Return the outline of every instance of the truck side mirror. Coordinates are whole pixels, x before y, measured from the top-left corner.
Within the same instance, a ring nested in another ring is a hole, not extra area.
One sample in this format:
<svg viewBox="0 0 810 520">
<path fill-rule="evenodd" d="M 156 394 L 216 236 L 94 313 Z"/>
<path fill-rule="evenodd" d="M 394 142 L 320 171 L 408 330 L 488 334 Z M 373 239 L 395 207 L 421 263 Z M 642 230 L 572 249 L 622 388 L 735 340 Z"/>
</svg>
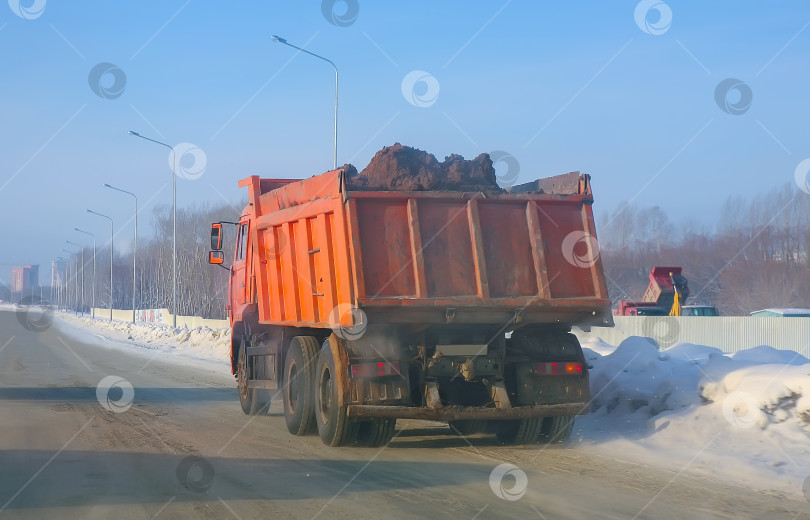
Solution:
<svg viewBox="0 0 810 520">
<path fill-rule="evenodd" d="M 213 223 L 211 227 L 211 246 L 212 252 L 219 251 L 222 249 L 222 223 Z M 209 258 L 209 263 L 215 263 L 210 261 L 210 255 Z M 223 263 L 221 261 L 216 263 Z"/>
<path fill-rule="evenodd" d="M 224 254 L 221 250 L 219 251 L 209 251 L 209 264 L 216 264 L 220 265 L 224 263 Z"/>
</svg>

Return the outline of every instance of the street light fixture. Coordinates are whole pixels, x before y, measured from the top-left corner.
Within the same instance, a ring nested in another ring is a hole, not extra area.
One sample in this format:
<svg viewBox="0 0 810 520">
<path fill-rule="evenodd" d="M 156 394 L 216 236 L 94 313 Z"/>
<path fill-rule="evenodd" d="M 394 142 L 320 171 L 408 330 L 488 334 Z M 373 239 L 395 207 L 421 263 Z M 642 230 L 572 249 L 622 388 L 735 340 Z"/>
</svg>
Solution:
<svg viewBox="0 0 810 520">
<path fill-rule="evenodd" d="M 176 229 L 176 182 L 175 163 L 176 165 L 175 151 L 173 147 L 165 143 L 143 136 L 137 132 L 130 130 L 129 134 L 171 149 L 171 155 L 172 159 L 171 163 L 172 167 L 173 211 L 173 270 L 173 327 L 177 327 L 177 253 L 176 240 L 177 236 Z"/>
<path fill-rule="evenodd" d="M 85 265 L 83 253 L 85 248 L 81 245 L 67 240 L 65 240 L 66 243 L 80 248 L 81 252 L 81 260 L 82 264 L 81 269 L 81 283 L 80 300 L 81 302 L 80 307 L 80 311 L 83 315 L 85 305 L 84 296 L 85 279 L 84 278 L 84 265 Z"/>
<path fill-rule="evenodd" d="M 81 233 L 91 236 L 93 241 L 93 265 L 92 290 L 92 308 L 91 315 L 94 320 L 95 317 L 95 307 L 96 303 L 95 296 L 96 266 L 96 242 L 94 234 L 80 229 L 75 227 L 74 230 Z"/>
<path fill-rule="evenodd" d="M 109 220 L 111 227 L 110 250 L 110 299 L 109 303 L 110 317 L 111 322 L 113 318 L 113 255 L 114 251 L 113 247 L 114 229 L 114 222 L 112 218 L 108 216 L 94 211 L 89 209 L 86 209 L 87 212 L 104 218 Z"/>
<path fill-rule="evenodd" d="M 337 169 L 337 136 L 338 114 L 338 70 L 335 64 L 331 60 L 290 43 L 287 40 L 276 35 L 271 35 L 271 39 L 275 42 L 283 44 L 320 59 L 330 64 L 335 69 L 335 89 L 334 112 L 334 150 L 333 169 Z"/>
<path fill-rule="evenodd" d="M 129 195 L 133 197 L 135 202 L 134 223 L 133 262 L 133 276 L 132 299 L 132 323 L 135 324 L 136 320 L 136 266 L 137 244 L 137 229 L 138 203 L 137 196 L 133 193 L 110 185 L 105 182 L 104 187 L 112 189 Z"/>
</svg>

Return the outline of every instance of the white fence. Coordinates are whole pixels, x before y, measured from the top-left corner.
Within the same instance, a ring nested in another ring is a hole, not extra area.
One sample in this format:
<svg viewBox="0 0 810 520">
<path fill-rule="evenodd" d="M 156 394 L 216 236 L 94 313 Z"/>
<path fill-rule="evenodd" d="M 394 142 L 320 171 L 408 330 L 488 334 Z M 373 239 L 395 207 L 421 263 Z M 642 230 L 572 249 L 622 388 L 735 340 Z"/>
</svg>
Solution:
<svg viewBox="0 0 810 520">
<path fill-rule="evenodd" d="M 715 347 L 729 353 L 747 349 L 762 345 L 768 345 L 776 349 L 797 351 L 804 356 L 810 358 L 810 318 L 790 317 L 656 317 L 614 316 L 616 327 L 610 328 L 593 327 L 590 332 L 584 332 L 575 327 L 573 331 L 581 340 L 598 337 L 612 345 L 617 345 L 629 336 L 644 336 L 653 338 L 660 344 L 662 349 L 684 342 Z"/>
<path fill-rule="evenodd" d="M 177 315 L 177 327 L 182 327 L 195 328 L 201 326 L 206 326 L 213 329 L 230 327 L 229 320 L 210 319 L 206 319 L 194 316 L 187 316 Z M 136 311 L 136 322 L 160 323 L 168 325 L 173 325 L 173 316 L 168 309 L 142 309 Z M 112 316 L 114 320 L 125 321 L 132 321 L 132 310 L 120 309 L 113 309 Z M 95 314 L 96 318 L 104 319 L 110 316 L 110 310 L 103 308 L 95 308 Z"/>
</svg>

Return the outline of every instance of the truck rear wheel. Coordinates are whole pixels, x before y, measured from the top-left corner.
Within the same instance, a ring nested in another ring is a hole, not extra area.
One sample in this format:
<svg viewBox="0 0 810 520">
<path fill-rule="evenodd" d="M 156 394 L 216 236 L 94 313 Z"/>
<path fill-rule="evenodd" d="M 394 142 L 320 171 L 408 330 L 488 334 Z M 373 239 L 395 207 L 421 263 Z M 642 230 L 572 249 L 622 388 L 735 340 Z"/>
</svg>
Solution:
<svg viewBox="0 0 810 520">
<path fill-rule="evenodd" d="M 527 418 L 529 419 L 509 420 L 501 421 L 497 424 L 496 433 L 498 440 L 506 444 L 521 444 L 536 443 L 540 435 L 543 424 L 544 418 Z"/>
<path fill-rule="evenodd" d="M 267 390 L 249 388 L 247 384 L 248 378 L 247 367 L 246 340 L 242 338 L 240 344 L 237 365 L 237 383 L 242 411 L 247 415 L 258 415 L 261 413 L 266 413 L 271 401 L 271 393 Z"/>
<path fill-rule="evenodd" d="M 487 422 L 483 420 L 457 420 L 453 421 L 449 421 L 448 423 L 451 429 L 455 434 L 465 436 L 483 432 L 486 428 Z"/>
<path fill-rule="evenodd" d="M 383 419 L 374 419 L 360 423 L 358 429 L 358 443 L 364 446 L 373 447 L 378 447 L 386 445 L 390 442 L 394 434 L 396 422 L 396 418 L 385 418 Z"/>
<path fill-rule="evenodd" d="M 574 426 L 575 416 L 557 416 L 555 417 L 548 417 L 544 418 L 538 439 L 541 443 L 559 443 L 564 441 L 569 438 Z"/>
<path fill-rule="evenodd" d="M 315 374 L 318 357 L 318 344 L 316 338 L 309 336 L 297 336 L 292 339 L 286 355 L 284 366 L 284 385 L 283 396 L 285 419 L 288 430 L 294 435 L 304 436 L 315 432 L 315 418 L 314 413 L 315 399 L 314 395 L 315 387 Z"/>
<path fill-rule="evenodd" d="M 318 430 L 322 442 L 329 446 L 343 446 L 357 442 L 358 423 L 347 416 L 347 405 L 339 406 L 339 394 L 340 390 L 336 377 L 336 364 L 328 340 L 327 340 L 321 348 L 316 369 L 315 394 L 315 417 Z"/>
</svg>

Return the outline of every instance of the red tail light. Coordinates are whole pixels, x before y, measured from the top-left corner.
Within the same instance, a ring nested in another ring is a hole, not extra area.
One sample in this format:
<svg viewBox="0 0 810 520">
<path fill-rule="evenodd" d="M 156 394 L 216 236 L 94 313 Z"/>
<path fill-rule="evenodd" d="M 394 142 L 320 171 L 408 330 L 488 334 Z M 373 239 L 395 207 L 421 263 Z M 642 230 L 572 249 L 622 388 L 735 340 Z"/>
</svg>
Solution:
<svg viewBox="0 0 810 520">
<path fill-rule="evenodd" d="M 353 378 L 365 378 L 382 377 L 400 375 L 400 367 L 399 362 L 370 362 L 358 363 L 350 365 L 351 374 Z"/>
<path fill-rule="evenodd" d="M 577 362 L 538 362 L 535 367 L 535 373 L 538 375 L 581 375 L 583 372 L 583 367 L 581 363 Z"/>
</svg>

